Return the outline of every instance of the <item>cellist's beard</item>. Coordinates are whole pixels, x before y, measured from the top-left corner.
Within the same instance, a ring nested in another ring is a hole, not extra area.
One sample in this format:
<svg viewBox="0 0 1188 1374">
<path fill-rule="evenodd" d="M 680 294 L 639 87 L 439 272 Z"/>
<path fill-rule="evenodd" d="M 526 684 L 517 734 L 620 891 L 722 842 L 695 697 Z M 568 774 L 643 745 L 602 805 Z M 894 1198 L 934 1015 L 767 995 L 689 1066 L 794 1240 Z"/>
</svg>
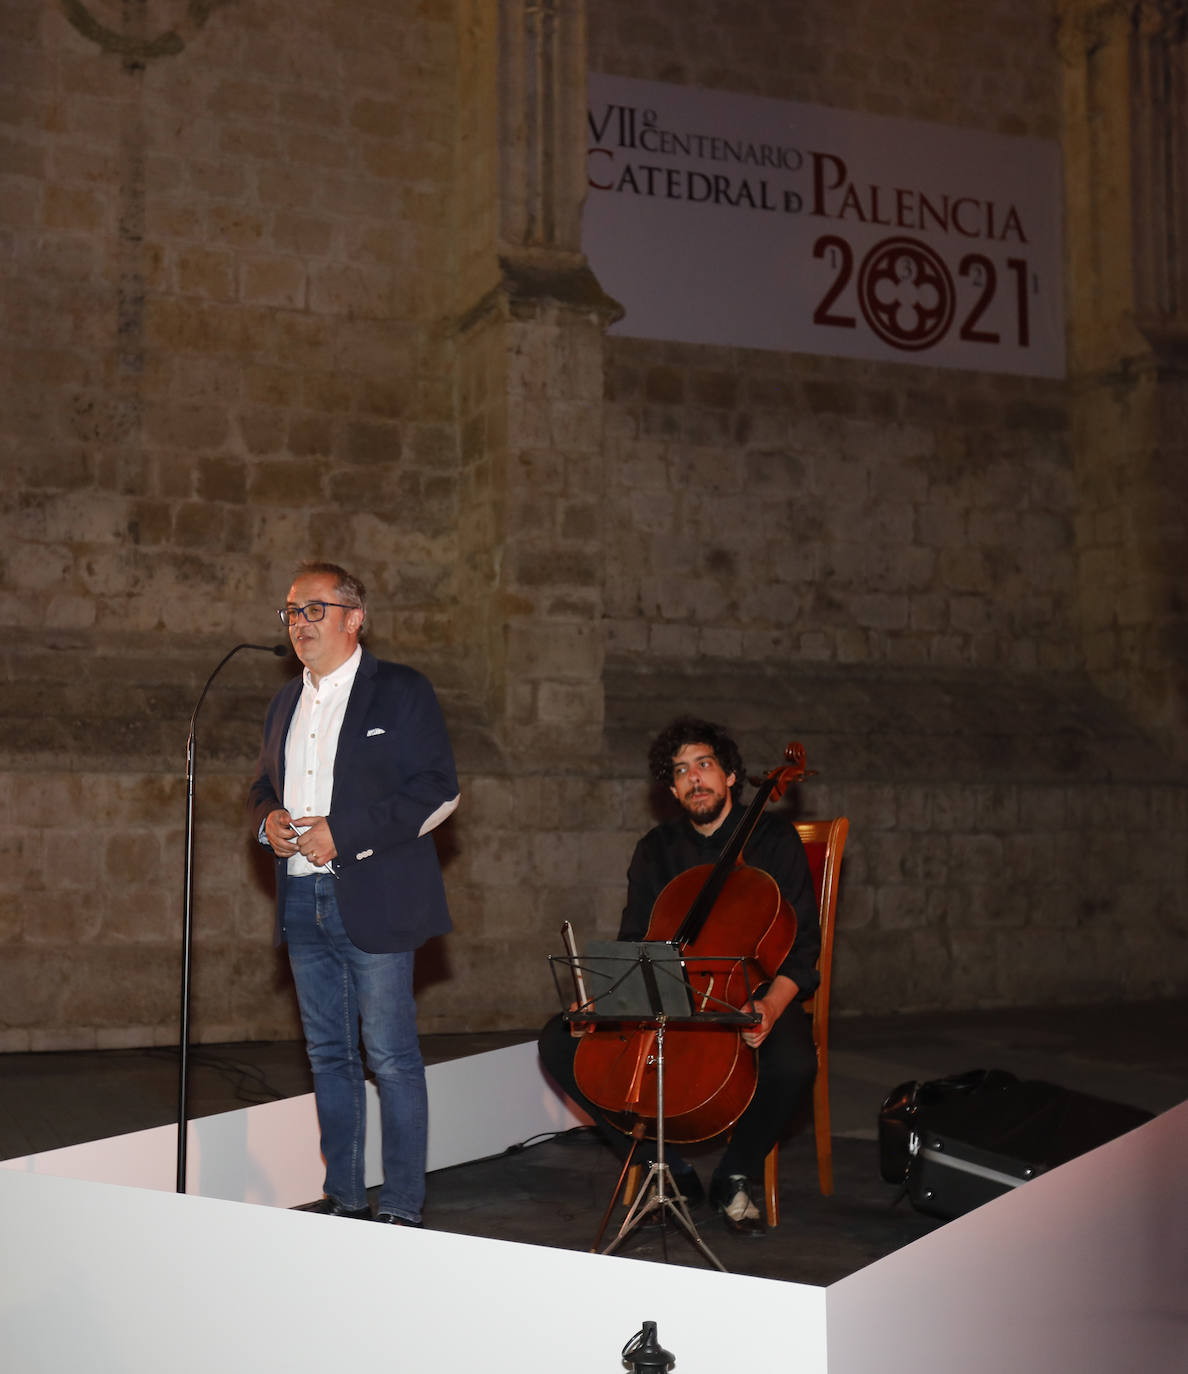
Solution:
<svg viewBox="0 0 1188 1374">
<path fill-rule="evenodd" d="M 697 824 L 704 825 L 717 820 L 724 810 L 728 794 L 724 793 L 716 798 L 710 793 L 703 792 L 688 795 L 682 804 L 687 813 Z"/>
</svg>

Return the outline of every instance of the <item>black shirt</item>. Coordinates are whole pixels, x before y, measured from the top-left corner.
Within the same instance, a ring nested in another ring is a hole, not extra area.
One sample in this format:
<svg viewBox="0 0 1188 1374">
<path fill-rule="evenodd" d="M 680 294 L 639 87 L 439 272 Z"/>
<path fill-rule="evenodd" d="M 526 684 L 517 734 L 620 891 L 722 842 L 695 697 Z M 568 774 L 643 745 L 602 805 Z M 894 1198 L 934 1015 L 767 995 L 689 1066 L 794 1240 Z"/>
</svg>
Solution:
<svg viewBox="0 0 1188 1374">
<path fill-rule="evenodd" d="M 782 816 L 767 810 L 761 815 L 745 847 L 743 860 L 748 866 L 764 870 L 776 881 L 785 900 L 795 909 L 797 923 L 795 942 L 778 972 L 794 980 L 798 987 L 797 1001 L 809 997 L 820 983 L 816 963 L 820 950 L 819 916 L 811 873 L 804 847 L 793 825 Z M 713 863 L 729 840 L 746 809 L 736 802 L 719 828 L 709 836 L 702 836 L 685 816 L 657 826 L 638 842 L 629 867 L 627 904 L 624 909 L 618 938 L 638 941 L 645 937 L 654 903 L 666 884 L 674 877 L 697 865 Z"/>
</svg>

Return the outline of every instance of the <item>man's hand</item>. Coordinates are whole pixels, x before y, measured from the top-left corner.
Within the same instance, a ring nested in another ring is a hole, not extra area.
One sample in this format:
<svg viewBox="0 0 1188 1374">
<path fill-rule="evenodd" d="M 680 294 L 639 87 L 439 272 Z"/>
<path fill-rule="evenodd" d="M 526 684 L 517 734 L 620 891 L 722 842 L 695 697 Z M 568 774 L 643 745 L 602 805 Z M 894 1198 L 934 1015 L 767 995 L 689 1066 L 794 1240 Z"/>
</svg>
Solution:
<svg viewBox="0 0 1188 1374">
<path fill-rule="evenodd" d="M 297 831 L 296 848 L 314 867 L 321 867 L 329 863 L 336 857 L 338 852 L 326 818 L 321 816 L 311 816 L 291 819 L 292 830 Z"/>
<path fill-rule="evenodd" d="M 273 811 L 267 816 L 264 827 L 265 838 L 276 854 L 281 857 L 290 857 L 297 852 L 297 837 L 293 830 L 292 820 L 288 811 L 282 808 Z"/>
<path fill-rule="evenodd" d="M 762 1019 L 758 1024 L 744 1028 L 741 1033 L 742 1041 L 752 1049 L 757 1049 L 767 1037 L 775 1023 L 795 998 L 799 989 L 795 981 L 783 975 L 776 975 L 764 996 L 748 1003 L 742 1010 L 758 1013 Z"/>
</svg>

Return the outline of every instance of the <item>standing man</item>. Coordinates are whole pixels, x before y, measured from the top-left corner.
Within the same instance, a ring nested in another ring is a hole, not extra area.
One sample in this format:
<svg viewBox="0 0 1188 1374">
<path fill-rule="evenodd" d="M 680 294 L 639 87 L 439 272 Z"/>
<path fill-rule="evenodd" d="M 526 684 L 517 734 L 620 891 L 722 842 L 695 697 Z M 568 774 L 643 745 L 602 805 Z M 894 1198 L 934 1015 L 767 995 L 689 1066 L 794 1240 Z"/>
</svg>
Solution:
<svg viewBox="0 0 1188 1374">
<path fill-rule="evenodd" d="M 358 644 L 367 617 L 363 583 L 334 563 L 301 563 L 280 615 L 305 671 L 277 693 L 268 710 L 249 810 L 255 835 L 274 852 L 277 876 L 276 943 L 287 943 L 312 1072 L 326 1170 L 323 1199 L 311 1210 L 361 1219 L 370 1217 L 364 1177 L 365 1094 L 359 1032 L 380 1092 L 383 1178 L 375 1221 L 420 1227 L 425 1188 L 427 1092 L 417 1033 L 412 985 L 414 952 L 425 940 L 452 929 L 432 832 L 458 805 L 459 791 L 451 745 L 429 680 L 408 666 L 378 660 Z"/>
<path fill-rule="evenodd" d="M 739 1118 L 710 1185 L 710 1201 L 722 1214 L 727 1229 L 739 1235 L 761 1236 L 765 1228 L 751 1191 L 762 1182 L 764 1160 L 790 1120 L 806 1102 L 818 1068 L 810 1021 L 800 1005 L 820 984 L 816 963 L 820 950 L 819 914 L 808 861 L 797 831 L 779 815 L 766 810 L 759 819 L 745 847 L 745 863 L 768 872 L 796 913 L 797 927 L 792 949 L 771 980 L 744 1009 L 760 1013 L 761 1022 L 742 1031 L 742 1040 L 757 1053 L 757 1086 L 752 1100 Z M 621 940 L 642 941 L 646 936 L 652 908 L 668 881 L 692 867 L 716 862 L 742 818 L 743 763 L 736 743 L 719 725 L 683 716 L 654 739 L 647 756 L 653 779 L 667 786 L 681 808 L 681 817 L 653 828 L 638 842 L 628 870 L 628 893 L 618 935 Z M 541 1058 L 554 1080 L 591 1115 L 605 1140 L 624 1158 L 630 1144 L 578 1090 L 572 1071 L 577 1042 L 559 1016 L 547 1024 L 539 1040 Z M 692 1206 L 705 1195 L 693 1168 L 669 1148 L 667 1157 L 678 1189 Z"/>
</svg>

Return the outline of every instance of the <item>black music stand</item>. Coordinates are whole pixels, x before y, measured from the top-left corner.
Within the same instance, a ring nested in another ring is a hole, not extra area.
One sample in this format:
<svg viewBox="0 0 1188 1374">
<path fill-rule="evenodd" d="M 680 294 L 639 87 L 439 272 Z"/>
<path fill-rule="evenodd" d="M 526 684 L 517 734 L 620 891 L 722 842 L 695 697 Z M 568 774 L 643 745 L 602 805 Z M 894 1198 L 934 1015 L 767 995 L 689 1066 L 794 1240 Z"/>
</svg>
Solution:
<svg viewBox="0 0 1188 1374">
<path fill-rule="evenodd" d="M 596 996 L 583 1003 L 576 1011 L 563 1013 L 563 1020 L 584 1025 L 631 1022 L 641 1027 L 653 1027 L 656 1033 L 655 1052 L 657 1101 L 655 1158 L 615 1237 L 601 1253 L 610 1254 L 651 1216 L 656 1215 L 663 1226 L 671 1215 L 691 1243 L 722 1273 L 727 1270 L 701 1238 L 665 1157 L 664 1104 L 664 1037 L 668 1025 L 753 1025 L 761 1021 L 759 1015 L 734 1010 L 694 1012 L 678 949 L 667 942 L 617 942 L 623 952 L 588 956 L 550 956 L 555 978 L 557 965 L 566 965 L 572 972 L 604 982 L 603 1002 L 609 997 L 616 1007 L 611 1014 L 586 1009 L 599 1003 Z M 594 1248 L 600 1243 L 611 1210 L 620 1194 L 640 1135 L 636 1135 L 610 1202 Z M 721 962 L 742 966 L 745 974 L 745 962 L 731 957 Z"/>
</svg>

